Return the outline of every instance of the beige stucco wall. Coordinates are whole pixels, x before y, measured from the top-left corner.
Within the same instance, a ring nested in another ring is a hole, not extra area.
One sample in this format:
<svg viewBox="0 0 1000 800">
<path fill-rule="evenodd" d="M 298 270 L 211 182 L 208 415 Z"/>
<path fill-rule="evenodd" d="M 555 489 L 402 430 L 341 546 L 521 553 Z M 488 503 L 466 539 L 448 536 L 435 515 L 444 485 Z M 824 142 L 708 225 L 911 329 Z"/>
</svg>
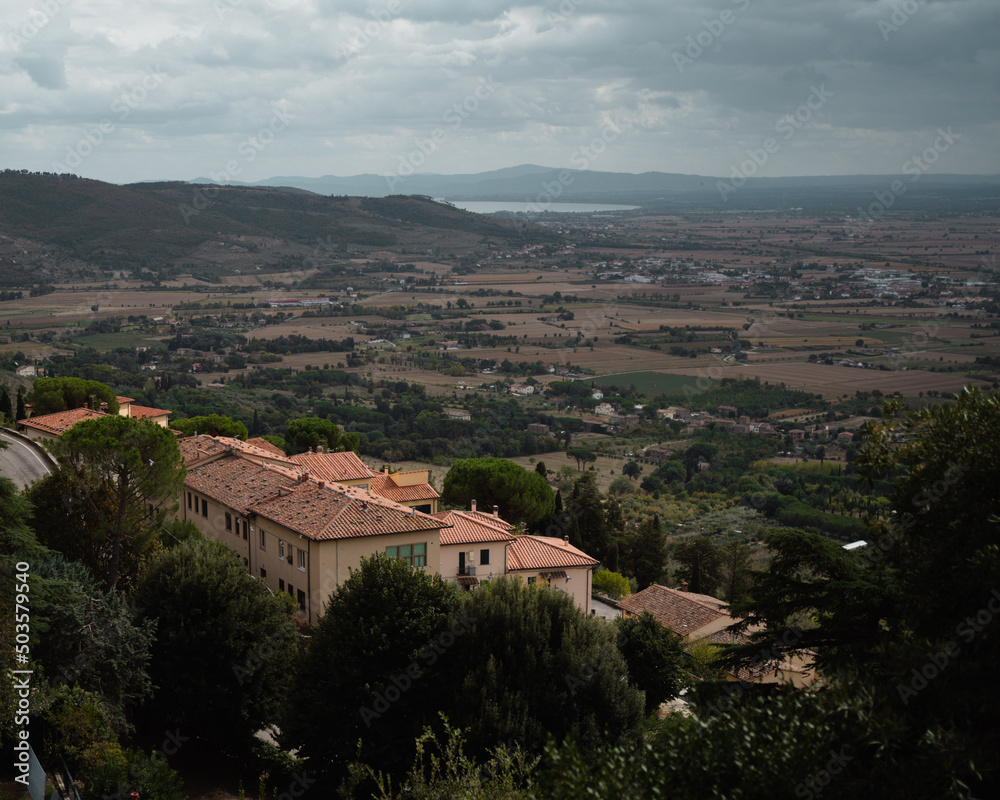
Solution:
<svg viewBox="0 0 1000 800">
<path fill-rule="evenodd" d="M 591 613 L 592 568 L 577 567 L 564 569 L 570 580 L 568 581 L 564 578 L 556 578 L 548 582 L 549 588 L 569 595 L 575 603 L 587 616 Z M 523 570 L 510 573 L 517 575 L 526 582 L 531 578 L 535 578 L 536 585 L 545 585 L 546 581 L 540 577 L 540 572 L 550 572 L 555 570 Z"/>
<path fill-rule="evenodd" d="M 440 575 L 447 580 L 453 580 L 458 576 L 459 558 L 459 553 L 472 551 L 474 555 L 473 561 L 466 560 L 466 564 L 476 564 L 476 576 L 481 581 L 489 578 L 491 572 L 496 579 L 505 573 L 507 542 L 486 542 L 482 543 L 455 545 L 440 545 Z M 481 553 L 484 549 L 489 550 L 489 565 L 481 565 Z"/>
</svg>

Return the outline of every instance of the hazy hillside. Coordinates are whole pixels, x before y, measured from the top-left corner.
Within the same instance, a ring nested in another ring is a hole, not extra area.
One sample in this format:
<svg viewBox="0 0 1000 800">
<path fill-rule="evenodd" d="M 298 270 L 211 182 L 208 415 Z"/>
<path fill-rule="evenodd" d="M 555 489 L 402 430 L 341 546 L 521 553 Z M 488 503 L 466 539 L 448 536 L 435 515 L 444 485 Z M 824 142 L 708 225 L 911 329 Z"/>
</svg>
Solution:
<svg viewBox="0 0 1000 800">
<path fill-rule="evenodd" d="M 903 182 L 908 203 L 915 197 L 921 202 L 945 200 L 949 206 L 962 201 L 971 208 L 1000 199 L 1000 176 L 985 176 L 921 173 L 916 170 L 894 175 L 851 175 L 760 178 L 729 174 L 720 177 L 656 172 L 638 174 L 554 168 L 535 165 L 521 166 L 475 174 L 416 174 L 405 178 L 367 174 L 347 177 L 327 176 L 316 178 L 281 176 L 246 185 L 293 187 L 327 195 L 351 194 L 378 197 L 393 194 L 421 194 L 453 201 L 528 201 L 542 203 L 553 201 L 612 202 L 646 205 L 681 202 L 689 207 L 754 208 L 771 206 L 835 205 L 851 209 L 851 204 L 872 203 L 874 192 L 886 193 L 894 182 Z M 729 189 L 720 190 L 720 183 L 729 183 Z"/>
<path fill-rule="evenodd" d="M 424 253 L 437 246 L 457 253 L 476 247 L 485 239 L 504 241 L 523 238 L 526 226 L 466 212 L 422 197 L 373 198 L 327 197 L 307 192 L 258 187 L 197 186 L 181 182 L 137 184 L 122 186 L 72 177 L 6 171 L 0 174 L 0 234 L 53 249 L 65 259 L 74 259 L 108 269 L 130 269 L 139 264 L 152 269 L 205 263 L 205 243 L 239 236 L 251 243 L 229 246 L 247 251 L 246 263 L 263 268 L 279 266 L 283 258 L 308 255 L 320 246 L 326 255 L 369 252 L 375 248 Z M 547 232 L 538 229 L 537 236 L 548 237 Z"/>
</svg>

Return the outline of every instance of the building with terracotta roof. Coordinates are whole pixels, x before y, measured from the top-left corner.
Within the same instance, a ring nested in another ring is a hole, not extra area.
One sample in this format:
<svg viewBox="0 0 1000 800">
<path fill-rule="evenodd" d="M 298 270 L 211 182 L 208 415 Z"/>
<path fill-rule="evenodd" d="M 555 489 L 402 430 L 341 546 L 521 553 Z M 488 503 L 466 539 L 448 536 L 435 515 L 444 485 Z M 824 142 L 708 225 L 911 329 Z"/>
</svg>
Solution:
<svg viewBox="0 0 1000 800">
<path fill-rule="evenodd" d="M 469 589 L 506 573 L 508 547 L 515 541 L 514 526 L 500 518 L 496 510 L 491 514 L 477 511 L 476 502 L 472 500 L 471 511 L 451 510 L 435 513 L 433 517 L 450 526 L 441 531 L 440 575 L 447 580 L 454 580 L 464 588 Z"/>
<path fill-rule="evenodd" d="M 521 576 L 530 585 L 546 586 L 570 595 L 578 607 L 586 614 L 591 614 L 592 571 L 600 562 L 568 543 L 569 539 L 530 535 L 518 535 L 509 546 L 507 552 L 507 573 Z"/>
<path fill-rule="evenodd" d="M 106 404 L 101 412 L 85 407 L 81 407 L 51 414 L 30 417 L 18 422 L 21 432 L 30 438 L 39 440 L 59 438 L 63 433 L 77 423 L 86 419 L 94 419 L 106 416 L 107 411 Z M 162 427 L 167 427 L 170 411 L 134 405 L 131 397 L 116 397 L 119 404 L 118 415 L 134 419 L 149 419 Z"/>
<path fill-rule="evenodd" d="M 194 523 L 208 537 L 225 543 L 242 559 L 250 574 L 265 581 L 272 590 L 286 592 L 295 599 L 305 619 L 312 623 L 320 616 L 325 600 L 360 564 L 361 558 L 380 552 L 431 572 L 439 572 L 440 531 L 447 523 L 407 507 L 374 495 L 364 489 L 316 479 L 294 462 L 280 465 L 254 459 L 237 447 L 189 461 L 179 516 Z"/>
<path fill-rule="evenodd" d="M 637 617 L 648 611 L 663 626 L 678 636 L 688 645 L 695 643 L 706 643 L 720 647 L 737 644 L 747 644 L 751 640 L 745 635 L 728 629 L 738 621 L 727 613 L 727 603 L 712 596 L 673 589 L 655 584 L 620 601 L 619 605 L 624 617 Z M 769 683 L 787 683 L 799 687 L 810 685 L 819 679 L 812 665 L 812 653 L 805 651 L 791 651 L 781 660 L 770 660 L 741 667 L 727 676 L 730 681 Z"/>
<path fill-rule="evenodd" d="M 34 440 L 48 440 L 57 439 L 67 430 L 79 422 L 88 419 L 97 419 L 107 416 L 100 412 L 91 410 L 87 406 L 23 419 L 16 424 L 25 436 Z"/>
</svg>

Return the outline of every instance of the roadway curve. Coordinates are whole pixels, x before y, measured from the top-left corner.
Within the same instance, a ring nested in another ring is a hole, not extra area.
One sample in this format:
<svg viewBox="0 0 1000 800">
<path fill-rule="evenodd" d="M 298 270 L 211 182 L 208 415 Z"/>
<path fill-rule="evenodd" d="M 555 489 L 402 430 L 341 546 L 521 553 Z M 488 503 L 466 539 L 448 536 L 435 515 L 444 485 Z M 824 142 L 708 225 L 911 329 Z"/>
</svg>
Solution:
<svg viewBox="0 0 1000 800">
<path fill-rule="evenodd" d="M 0 451 L 0 476 L 10 478 L 20 490 L 32 482 L 50 473 L 53 468 L 52 460 L 39 446 L 22 436 L 0 429 L 0 439 L 9 446 Z"/>
</svg>

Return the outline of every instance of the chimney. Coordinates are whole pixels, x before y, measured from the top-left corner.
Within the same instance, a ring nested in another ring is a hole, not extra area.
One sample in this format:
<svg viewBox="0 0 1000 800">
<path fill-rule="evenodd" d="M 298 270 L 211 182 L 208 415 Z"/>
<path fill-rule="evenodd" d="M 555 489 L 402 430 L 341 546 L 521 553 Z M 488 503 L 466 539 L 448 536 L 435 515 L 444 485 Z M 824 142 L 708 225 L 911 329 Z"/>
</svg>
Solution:
<svg viewBox="0 0 1000 800">
<path fill-rule="evenodd" d="M 568 535 L 564 535 L 563 539 L 564 545 L 564 546 L 568 546 L 569 544 L 569 540 Z"/>
<path fill-rule="evenodd" d="M 499 514 L 499 510 L 498 505 L 494 505 L 493 508 L 493 516 L 498 518 Z"/>
<path fill-rule="evenodd" d="M 679 591 L 683 592 L 687 592 L 689 587 L 689 583 L 685 581 L 680 586 Z"/>
<path fill-rule="evenodd" d="M 477 511 L 476 510 L 476 501 L 477 500 L 473 499 L 470 502 L 470 510 L 473 512 Z"/>
</svg>

